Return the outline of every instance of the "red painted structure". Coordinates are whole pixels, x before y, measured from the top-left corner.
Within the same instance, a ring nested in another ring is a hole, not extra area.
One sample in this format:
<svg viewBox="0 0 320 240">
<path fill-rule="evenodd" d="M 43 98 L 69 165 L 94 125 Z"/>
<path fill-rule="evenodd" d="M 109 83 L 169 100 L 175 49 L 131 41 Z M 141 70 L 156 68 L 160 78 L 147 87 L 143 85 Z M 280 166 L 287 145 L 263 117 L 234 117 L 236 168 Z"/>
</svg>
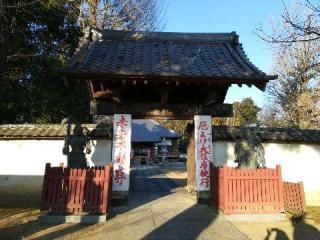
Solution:
<svg viewBox="0 0 320 240">
<path fill-rule="evenodd" d="M 226 214 L 262 214 L 279 213 L 284 212 L 283 184 L 281 174 L 281 168 L 278 164 L 275 169 L 262 169 L 246 170 L 227 167 L 226 166 L 220 167 L 211 167 L 211 204 Z"/>
<path fill-rule="evenodd" d="M 303 183 L 301 182 L 298 183 L 284 182 L 284 200 L 285 210 L 289 212 L 302 214 L 306 212 L 306 204 L 304 190 Z"/>
<path fill-rule="evenodd" d="M 47 211 L 53 214 L 66 214 L 70 213 L 75 214 L 87 213 L 92 214 L 104 214 L 109 210 L 112 191 L 112 179 L 113 167 L 112 162 L 103 167 L 99 167 L 83 169 L 56 167 L 51 167 L 50 163 L 47 162 L 43 183 L 41 207 L 41 211 Z"/>
</svg>

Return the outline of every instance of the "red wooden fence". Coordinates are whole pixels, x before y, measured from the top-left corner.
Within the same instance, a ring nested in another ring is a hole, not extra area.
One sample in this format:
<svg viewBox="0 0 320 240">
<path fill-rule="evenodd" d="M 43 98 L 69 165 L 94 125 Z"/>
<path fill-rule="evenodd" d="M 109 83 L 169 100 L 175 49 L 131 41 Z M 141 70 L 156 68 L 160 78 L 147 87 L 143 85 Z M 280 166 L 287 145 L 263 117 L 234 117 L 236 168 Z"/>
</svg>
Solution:
<svg viewBox="0 0 320 240">
<path fill-rule="evenodd" d="M 247 170 L 225 167 L 211 167 L 211 204 L 225 213 L 230 214 L 242 214 L 277 213 L 284 212 L 283 187 L 281 172 L 281 167 L 277 165 L 276 169 L 261 169 Z"/>
<path fill-rule="evenodd" d="M 284 202 L 285 210 L 292 213 L 297 214 L 302 214 L 306 212 L 306 207 L 305 196 L 304 192 L 303 183 L 301 182 L 298 183 L 284 182 Z"/>
<path fill-rule="evenodd" d="M 110 204 L 112 189 L 112 164 L 108 164 L 103 167 L 99 167 L 83 169 L 56 167 L 52 167 L 47 162 L 44 176 L 42 193 L 41 210 L 51 213 L 65 214 L 70 213 L 77 214 L 81 213 L 100 214 L 106 213 L 109 208 Z"/>
</svg>

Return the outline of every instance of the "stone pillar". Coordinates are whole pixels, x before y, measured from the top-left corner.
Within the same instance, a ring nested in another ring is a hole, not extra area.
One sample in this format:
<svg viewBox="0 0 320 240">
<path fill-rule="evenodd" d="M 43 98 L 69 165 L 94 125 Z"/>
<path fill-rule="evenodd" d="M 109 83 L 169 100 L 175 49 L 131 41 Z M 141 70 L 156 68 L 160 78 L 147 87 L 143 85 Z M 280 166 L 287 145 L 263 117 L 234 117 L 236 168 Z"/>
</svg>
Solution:
<svg viewBox="0 0 320 240">
<path fill-rule="evenodd" d="M 210 196 L 210 164 L 213 163 L 212 150 L 212 120 L 211 116 L 195 115 L 194 120 L 195 149 L 196 183 L 197 195 L 200 202 L 207 202 Z"/>
<path fill-rule="evenodd" d="M 113 137 L 112 156 L 112 160 L 114 164 L 113 169 L 114 167 L 113 180 L 113 199 L 125 199 L 128 195 L 129 189 L 130 175 L 129 177 L 130 169 L 130 164 L 131 142 L 131 114 L 115 114 L 113 124 Z"/>
</svg>

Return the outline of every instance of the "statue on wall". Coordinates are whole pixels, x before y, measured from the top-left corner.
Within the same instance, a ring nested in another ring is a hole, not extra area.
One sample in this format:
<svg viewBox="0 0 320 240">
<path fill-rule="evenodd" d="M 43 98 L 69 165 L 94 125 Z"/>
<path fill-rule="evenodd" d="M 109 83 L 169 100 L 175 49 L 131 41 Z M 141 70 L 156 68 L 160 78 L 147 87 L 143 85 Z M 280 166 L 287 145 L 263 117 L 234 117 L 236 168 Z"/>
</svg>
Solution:
<svg viewBox="0 0 320 240">
<path fill-rule="evenodd" d="M 235 162 L 238 163 L 238 168 L 250 169 L 263 168 L 265 167 L 264 149 L 261 142 L 261 135 L 259 132 L 259 128 L 252 129 L 244 127 L 241 127 L 240 132 L 236 134 L 235 143 L 235 148 L 234 152 L 235 156 Z"/>
<path fill-rule="evenodd" d="M 87 154 L 91 154 L 90 140 L 87 136 L 87 133 L 84 133 L 84 129 L 82 128 L 81 124 L 77 123 L 74 127 L 72 136 L 70 133 L 71 131 L 71 123 L 68 118 L 67 123 L 67 132 L 65 138 L 65 143 L 63 149 L 63 154 L 68 156 L 67 157 L 67 166 L 71 168 L 86 168 L 87 166 L 87 162 L 84 151 L 84 149 Z M 70 145 L 71 147 L 71 152 L 70 149 Z"/>
</svg>

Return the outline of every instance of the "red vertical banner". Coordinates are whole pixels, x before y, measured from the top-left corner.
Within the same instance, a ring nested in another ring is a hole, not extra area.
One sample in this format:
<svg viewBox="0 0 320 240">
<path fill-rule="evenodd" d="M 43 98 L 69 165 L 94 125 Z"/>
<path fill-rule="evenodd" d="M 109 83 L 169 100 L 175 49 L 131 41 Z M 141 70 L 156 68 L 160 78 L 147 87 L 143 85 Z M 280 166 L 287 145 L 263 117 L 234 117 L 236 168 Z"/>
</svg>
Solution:
<svg viewBox="0 0 320 240">
<path fill-rule="evenodd" d="M 114 169 L 113 178 L 113 191 L 128 191 L 129 189 L 130 154 L 131 152 L 131 114 L 114 114 L 113 135 L 113 141 L 112 160 L 114 164 L 113 171 Z"/>
<path fill-rule="evenodd" d="M 195 134 L 195 151 L 196 173 L 197 191 L 210 191 L 210 165 L 213 161 L 212 144 L 212 129 L 211 116 L 196 115 L 194 116 Z"/>
</svg>

